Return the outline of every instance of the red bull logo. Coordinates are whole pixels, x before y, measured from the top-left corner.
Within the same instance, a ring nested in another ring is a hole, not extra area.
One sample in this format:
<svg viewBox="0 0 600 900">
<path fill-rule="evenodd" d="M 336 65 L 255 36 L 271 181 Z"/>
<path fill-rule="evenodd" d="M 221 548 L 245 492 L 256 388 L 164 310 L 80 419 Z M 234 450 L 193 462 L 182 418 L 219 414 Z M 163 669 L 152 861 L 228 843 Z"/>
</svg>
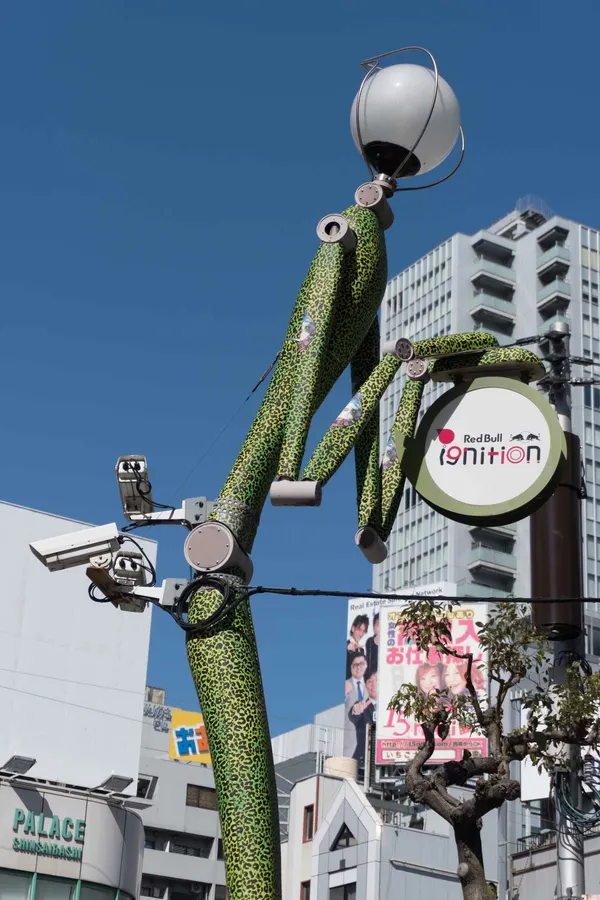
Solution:
<svg viewBox="0 0 600 900">
<path fill-rule="evenodd" d="M 525 446 L 513 443 L 509 447 L 502 443 L 504 439 L 503 432 L 493 435 L 486 433 L 476 435 L 464 434 L 462 444 L 470 446 L 462 446 L 456 442 L 455 432 L 449 428 L 438 429 L 438 435 L 437 439 L 442 446 L 439 457 L 440 466 L 448 465 L 455 466 L 462 461 L 462 465 L 504 465 L 508 463 L 515 465 L 523 463 L 528 464 L 541 464 L 541 447 L 536 443 L 529 443 Z M 529 433 L 525 439 L 520 432 L 509 437 L 509 441 L 513 440 L 528 441 L 539 440 L 539 436 Z"/>
</svg>

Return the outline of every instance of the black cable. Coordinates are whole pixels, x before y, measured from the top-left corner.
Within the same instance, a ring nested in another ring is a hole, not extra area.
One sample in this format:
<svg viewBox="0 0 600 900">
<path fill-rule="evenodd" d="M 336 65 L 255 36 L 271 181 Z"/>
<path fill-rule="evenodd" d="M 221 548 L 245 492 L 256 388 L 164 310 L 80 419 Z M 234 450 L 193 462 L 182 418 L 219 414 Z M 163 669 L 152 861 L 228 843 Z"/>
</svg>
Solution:
<svg viewBox="0 0 600 900">
<path fill-rule="evenodd" d="M 177 600 L 172 611 L 167 610 L 178 624 L 188 635 L 201 634 L 223 621 L 226 617 L 230 615 L 241 602 L 249 597 L 246 589 L 234 594 L 230 581 L 224 576 L 217 574 L 213 575 L 203 575 L 193 580 L 186 586 Z M 189 598 L 200 589 L 210 587 L 215 588 L 223 594 L 223 598 L 217 609 L 205 619 L 195 623 L 190 623 L 186 618 Z"/>
<path fill-rule="evenodd" d="M 94 592 L 95 584 L 91 583 L 88 587 L 88 595 L 92 601 L 99 603 L 107 603 L 112 602 L 112 598 L 102 596 L 102 597 L 96 596 Z"/>
<path fill-rule="evenodd" d="M 247 402 L 269 375 L 279 360 L 281 354 L 278 352 L 275 358 L 251 390 L 245 399 L 217 434 L 213 440 L 185 477 L 172 496 L 178 495 L 189 479 L 208 455 L 239 414 Z"/>
<path fill-rule="evenodd" d="M 423 594 L 408 595 L 395 593 L 380 593 L 369 591 L 364 592 L 358 591 L 337 591 L 321 589 L 305 589 L 259 586 L 248 586 L 247 590 L 248 596 L 263 593 L 297 596 L 325 596 L 350 598 L 393 599 L 401 601 L 427 599 Z M 545 602 L 596 602 L 598 598 L 532 598 L 508 597 L 504 598 L 492 597 L 449 596 L 439 595 L 432 598 L 437 601 L 442 601 L 452 603 L 471 602 L 487 602 L 491 603 L 506 602 L 524 603 Z"/>
<path fill-rule="evenodd" d="M 122 544 L 128 541 L 134 544 L 142 555 L 148 565 L 147 571 L 149 571 L 151 575 L 151 581 L 141 587 L 152 587 L 156 585 L 156 570 L 148 556 L 141 545 L 141 544 L 128 534 L 118 540 Z"/>
</svg>

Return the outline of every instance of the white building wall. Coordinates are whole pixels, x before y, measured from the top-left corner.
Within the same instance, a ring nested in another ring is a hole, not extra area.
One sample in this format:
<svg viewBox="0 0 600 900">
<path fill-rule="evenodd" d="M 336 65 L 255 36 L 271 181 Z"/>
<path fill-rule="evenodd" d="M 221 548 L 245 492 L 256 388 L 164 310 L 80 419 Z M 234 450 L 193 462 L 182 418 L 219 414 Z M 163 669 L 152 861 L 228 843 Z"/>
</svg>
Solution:
<svg viewBox="0 0 600 900">
<path fill-rule="evenodd" d="M 110 605 L 91 602 L 84 567 L 51 573 L 30 553 L 29 542 L 81 530 L 90 525 L 7 503 L 0 503 L 0 563 L 3 591 L 0 606 L 0 692 L 3 726 L 0 732 L 0 765 L 14 754 L 36 758 L 31 776 L 82 787 L 95 787 L 113 773 L 133 778 L 133 784 L 126 792 L 134 792 L 138 769 L 151 618 L 151 607 L 141 614 L 125 613 Z M 156 542 L 139 538 L 152 562 L 156 562 Z"/>
</svg>

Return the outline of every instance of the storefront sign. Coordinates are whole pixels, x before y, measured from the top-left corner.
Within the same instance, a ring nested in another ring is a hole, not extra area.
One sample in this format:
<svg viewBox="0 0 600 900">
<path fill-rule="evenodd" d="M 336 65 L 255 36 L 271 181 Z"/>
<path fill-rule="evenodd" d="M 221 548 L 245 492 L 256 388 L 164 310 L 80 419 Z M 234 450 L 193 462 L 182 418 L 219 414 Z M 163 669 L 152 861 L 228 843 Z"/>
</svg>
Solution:
<svg viewBox="0 0 600 900">
<path fill-rule="evenodd" d="M 48 816 L 19 808 L 15 808 L 13 822 L 13 830 L 18 836 L 13 839 L 13 850 L 41 855 L 48 855 L 80 861 L 85 837 L 85 820 L 78 819 L 74 820 L 69 817 Z"/>
<path fill-rule="evenodd" d="M 398 431 L 394 436 L 403 469 L 423 499 L 431 506 L 449 518 L 469 524 L 497 524 L 514 522 L 529 515 L 546 501 L 556 486 L 561 461 L 566 457 L 566 442 L 556 414 L 543 395 L 527 385 L 510 378 L 482 377 L 457 386 L 443 394 L 426 413 L 414 439 L 407 439 Z"/>
<path fill-rule="evenodd" d="M 173 708 L 170 726 L 170 743 L 169 754 L 170 758 L 185 762 L 191 762 L 211 764 L 211 759 L 208 747 L 208 742 L 202 714 L 197 712 L 187 711 Z"/>
</svg>

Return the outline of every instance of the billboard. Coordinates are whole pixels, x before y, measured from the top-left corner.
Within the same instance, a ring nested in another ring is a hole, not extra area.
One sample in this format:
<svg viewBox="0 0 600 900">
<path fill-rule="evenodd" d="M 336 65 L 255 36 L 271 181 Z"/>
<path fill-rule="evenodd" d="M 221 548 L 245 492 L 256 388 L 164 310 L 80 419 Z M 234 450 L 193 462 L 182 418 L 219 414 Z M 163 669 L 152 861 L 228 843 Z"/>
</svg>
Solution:
<svg viewBox="0 0 600 900">
<path fill-rule="evenodd" d="M 399 601 L 396 597 L 409 596 L 433 597 L 437 596 L 454 597 L 457 592 L 456 583 L 437 582 L 431 584 L 399 590 L 394 598 L 382 599 L 372 598 L 349 599 L 346 640 L 346 665 L 343 755 L 363 763 L 367 725 L 376 722 L 377 712 L 377 690 L 379 659 L 379 624 L 380 610 L 389 607 L 397 607 Z"/>
<path fill-rule="evenodd" d="M 171 708 L 169 758 L 183 762 L 189 762 L 211 764 L 211 759 L 208 749 L 208 742 L 202 713 Z"/>
<path fill-rule="evenodd" d="M 403 605 L 381 609 L 380 638 L 382 649 L 379 662 L 378 704 L 380 712 L 376 720 L 376 763 L 386 765 L 408 762 L 423 741 L 422 727 L 412 717 L 388 709 L 389 703 L 403 684 L 414 684 L 424 693 L 443 688 L 456 695 L 467 694 L 465 677 L 466 662 L 433 649 L 427 653 L 418 649 L 398 624 Z M 451 616 L 452 649 L 464 654 L 473 654 L 472 681 L 480 699 L 487 697 L 488 684 L 487 673 L 479 668 L 486 660 L 480 648 L 475 622 L 487 620 L 487 607 L 482 602 L 456 607 Z M 460 760 L 466 748 L 474 756 L 486 755 L 486 741 L 484 737 L 453 723 L 447 738 L 443 741 L 436 737 L 436 748 L 431 758 L 432 763 Z"/>
</svg>

